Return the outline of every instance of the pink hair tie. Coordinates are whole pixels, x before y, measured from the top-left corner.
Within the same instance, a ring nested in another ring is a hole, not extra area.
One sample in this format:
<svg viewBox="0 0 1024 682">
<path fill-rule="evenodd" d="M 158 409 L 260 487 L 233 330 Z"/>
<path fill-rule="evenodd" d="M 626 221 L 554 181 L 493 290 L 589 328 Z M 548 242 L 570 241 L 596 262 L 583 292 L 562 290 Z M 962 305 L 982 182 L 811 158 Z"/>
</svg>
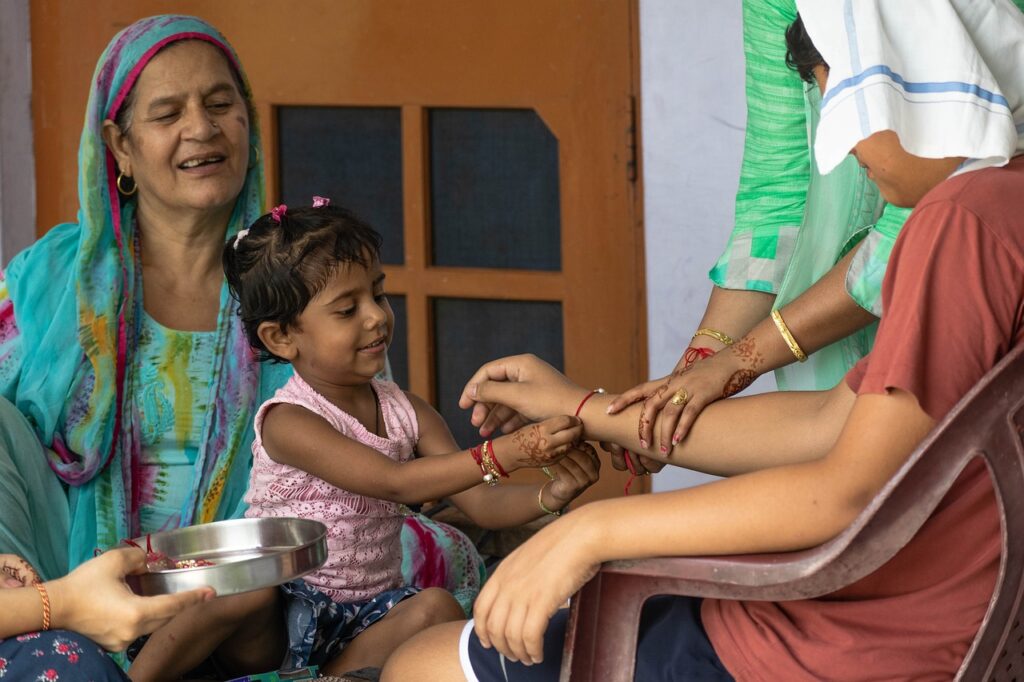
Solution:
<svg viewBox="0 0 1024 682">
<path fill-rule="evenodd" d="M 314 194 L 313 199 L 312 208 L 318 208 L 325 207 L 330 205 L 330 199 L 326 197 L 316 196 Z"/>
<path fill-rule="evenodd" d="M 279 224 L 281 223 L 283 217 L 286 215 L 287 207 L 284 203 L 270 210 L 271 216 L 273 220 Z"/>
</svg>

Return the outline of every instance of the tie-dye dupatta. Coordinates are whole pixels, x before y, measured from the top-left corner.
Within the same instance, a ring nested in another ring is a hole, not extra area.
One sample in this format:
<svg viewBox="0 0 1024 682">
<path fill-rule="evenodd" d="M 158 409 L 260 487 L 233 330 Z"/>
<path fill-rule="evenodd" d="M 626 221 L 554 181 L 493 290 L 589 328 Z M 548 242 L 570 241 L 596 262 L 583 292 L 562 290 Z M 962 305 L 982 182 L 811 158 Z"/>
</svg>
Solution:
<svg viewBox="0 0 1024 682">
<path fill-rule="evenodd" d="M 51 466 L 69 486 L 72 518 L 70 560 L 72 567 L 92 555 L 94 548 L 111 546 L 138 533 L 138 491 L 133 485 L 133 471 L 139 460 L 138 416 L 133 414 L 129 373 L 136 321 L 142 298 L 136 272 L 134 200 L 123 201 L 116 189 L 117 167 L 100 134 L 104 119 L 113 119 L 145 66 L 166 44 L 189 39 L 205 40 L 222 50 L 239 75 L 251 103 L 248 83 L 232 48 L 215 28 L 194 17 L 167 15 L 142 19 L 120 32 L 107 47 L 95 70 L 79 152 L 79 223 L 59 226 L 12 262 L 6 274 L 24 358 L 13 392 L 14 403 L 32 422 L 44 443 L 54 450 Z M 218 349 L 210 386 L 209 406 L 188 502 L 182 512 L 182 525 L 204 522 L 233 515 L 245 489 L 250 458 L 251 422 L 260 389 L 260 369 L 249 347 L 225 286 L 222 290 L 218 329 Z M 226 231 L 229 236 L 259 217 L 264 203 L 263 163 L 250 168 Z M 250 120 L 250 144 L 260 149 L 259 127 Z"/>
</svg>

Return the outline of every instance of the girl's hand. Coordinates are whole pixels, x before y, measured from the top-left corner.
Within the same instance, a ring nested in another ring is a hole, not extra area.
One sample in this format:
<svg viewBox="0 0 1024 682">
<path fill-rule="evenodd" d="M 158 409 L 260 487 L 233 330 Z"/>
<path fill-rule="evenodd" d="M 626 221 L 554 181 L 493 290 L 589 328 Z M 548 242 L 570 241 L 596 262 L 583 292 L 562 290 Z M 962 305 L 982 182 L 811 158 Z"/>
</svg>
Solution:
<svg viewBox="0 0 1024 682">
<path fill-rule="evenodd" d="M 483 365 L 468 381 L 458 403 L 464 409 L 473 408 L 471 423 L 491 433 L 503 422 L 495 416 L 494 405 L 503 405 L 510 409 L 504 415 L 514 412 L 532 422 L 562 414 L 571 414 L 588 392 L 573 383 L 547 363 L 532 355 L 519 355 L 500 359 Z"/>
<path fill-rule="evenodd" d="M 183 610 L 214 598 L 214 591 L 210 588 L 202 588 L 176 594 L 142 597 L 133 594 L 124 579 L 126 575 L 147 572 L 146 553 L 138 548 L 116 548 L 108 551 L 84 563 L 65 577 L 45 584 L 51 603 L 53 628 L 72 630 L 87 636 L 110 651 L 121 651 L 140 636 L 154 631 Z"/>
<path fill-rule="evenodd" d="M 563 415 L 522 427 L 517 431 L 493 441 L 494 453 L 505 470 L 526 467 L 540 467 L 552 464 L 563 458 L 581 439 L 583 431 L 582 421 L 576 417 Z"/>
<path fill-rule="evenodd" d="M 9 554 L 0 554 L 0 589 L 26 587 L 39 583 L 41 579 L 33 567 L 25 560 L 17 555 Z"/>
<path fill-rule="evenodd" d="M 571 449 L 563 459 L 548 469 L 553 479 L 545 485 L 546 489 L 543 494 L 554 503 L 545 505 L 552 510 L 562 510 L 585 490 L 598 480 L 601 463 L 596 451 L 589 443 L 584 442 Z"/>
<path fill-rule="evenodd" d="M 574 523 L 575 512 L 550 523 L 501 562 L 493 575 L 485 584 L 474 606 L 475 630 L 483 646 L 495 648 L 510 660 L 531 664 L 541 662 L 543 658 L 543 635 L 550 619 L 597 571 L 599 565 L 588 548 L 591 543 L 585 524 Z"/>
</svg>

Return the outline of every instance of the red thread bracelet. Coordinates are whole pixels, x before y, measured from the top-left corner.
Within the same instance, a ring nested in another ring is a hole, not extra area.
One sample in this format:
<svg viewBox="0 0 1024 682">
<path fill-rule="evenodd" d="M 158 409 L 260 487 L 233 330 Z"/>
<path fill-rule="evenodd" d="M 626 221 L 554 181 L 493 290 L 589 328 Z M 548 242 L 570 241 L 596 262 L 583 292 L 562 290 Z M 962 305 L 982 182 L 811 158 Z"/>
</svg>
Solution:
<svg viewBox="0 0 1024 682">
<path fill-rule="evenodd" d="M 605 390 L 602 388 L 598 388 L 590 391 L 581 401 L 576 409 L 574 416 L 578 417 L 583 407 L 590 398 L 596 394 L 604 394 Z"/>
<path fill-rule="evenodd" d="M 684 366 L 688 368 L 699 360 L 706 359 L 716 354 L 715 350 L 705 347 L 697 347 L 689 346 L 684 353 Z"/>
<path fill-rule="evenodd" d="M 481 455 L 480 446 L 475 447 L 471 447 L 469 451 L 474 461 L 481 470 L 482 474 L 486 475 L 486 471 L 483 464 Z"/>
<path fill-rule="evenodd" d="M 631 458 L 631 454 L 628 450 L 624 450 L 624 458 L 627 468 L 630 473 L 630 477 L 627 482 L 624 489 L 624 494 L 629 495 L 630 488 L 637 475 L 636 470 Z M 589 392 L 580 402 L 575 412 L 575 416 L 578 417 L 583 407 L 586 403 L 593 395 L 606 393 L 603 388 L 597 388 Z"/>
<path fill-rule="evenodd" d="M 489 453 L 491 462 L 493 463 L 498 472 L 501 477 L 508 478 L 509 474 L 505 471 L 500 462 L 497 458 L 494 451 L 493 443 L 490 439 L 483 443 L 483 449 Z"/>
</svg>

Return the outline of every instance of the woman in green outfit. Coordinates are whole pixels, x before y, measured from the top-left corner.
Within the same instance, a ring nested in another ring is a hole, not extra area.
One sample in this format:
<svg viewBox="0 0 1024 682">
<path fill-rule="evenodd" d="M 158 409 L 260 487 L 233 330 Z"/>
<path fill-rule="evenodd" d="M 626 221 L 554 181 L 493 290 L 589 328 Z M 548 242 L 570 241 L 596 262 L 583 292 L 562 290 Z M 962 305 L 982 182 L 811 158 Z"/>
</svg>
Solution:
<svg viewBox="0 0 1024 682">
<path fill-rule="evenodd" d="M 881 308 L 881 285 L 892 246 L 910 210 L 887 204 L 852 156 L 826 175 L 820 174 L 812 155 L 821 97 L 818 87 L 805 83 L 786 63 L 785 30 L 797 18 L 795 0 L 743 0 L 743 14 L 748 114 L 743 162 L 735 209 L 736 221 L 725 251 L 709 273 L 714 286 L 701 323 L 670 376 L 643 383 L 622 394 L 609 408 L 615 413 L 640 400 L 645 401 L 638 428 L 641 441 L 666 450 L 683 438 L 704 406 L 743 390 L 764 372 L 774 370 L 779 390 L 824 390 L 832 388 L 871 348 Z M 665 415 L 657 435 L 652 430 L 658 413 Z M 661 466 L 643 459 L 653 472 Z M 1023 11 L 1024 0 L 1013 0 Z"/>
</svg>

